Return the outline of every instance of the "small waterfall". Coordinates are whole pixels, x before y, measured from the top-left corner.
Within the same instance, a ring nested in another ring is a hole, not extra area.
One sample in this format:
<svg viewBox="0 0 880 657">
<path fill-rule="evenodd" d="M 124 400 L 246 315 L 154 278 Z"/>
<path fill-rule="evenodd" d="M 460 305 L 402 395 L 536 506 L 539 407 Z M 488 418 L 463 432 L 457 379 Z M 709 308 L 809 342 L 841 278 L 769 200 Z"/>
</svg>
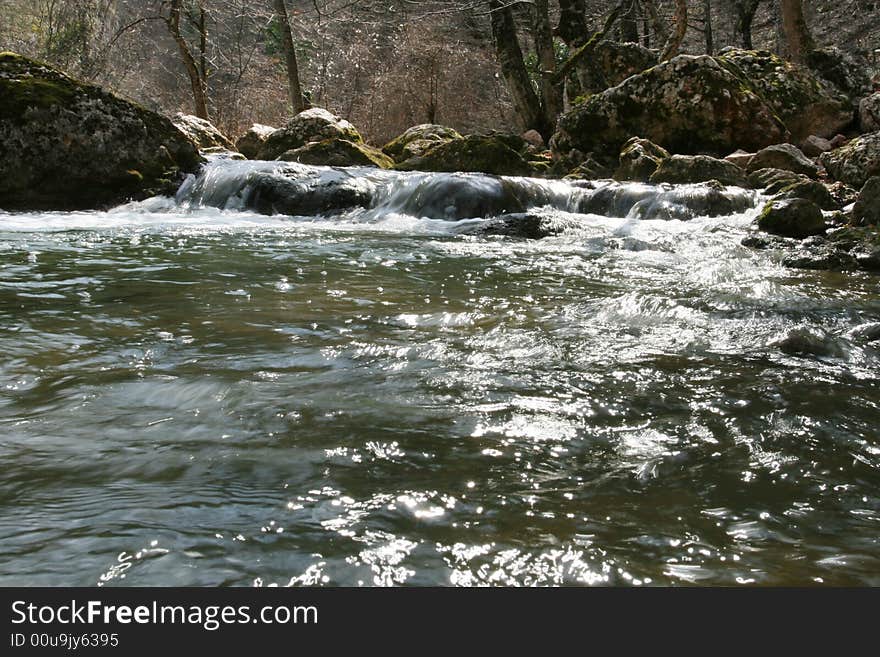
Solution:
<svg viewBox="0 0 880 657">
<path fill-rule="evenodd" d="M 675 186 L 609 181 L 576 181 L 502 177 L 471 173 L 396 172 L 364 167 L 338 168 L 312 166 L 283 162 L 217 160 L 209 163 L 197 177 L 191 177 L 177 193 L 177 204 L 187 207 L 214 207 L 226 210 L 248 210 L 269 215 L 344 217 L 369 222 L 394 214 L 433 220 L 456 221 L 526 215 L 534 210 L 637 219 L 670 219 L 685 220 L 700 216 L 721 216 L 747 211 L 756 205 L 756 193 L 742 189 L 724 187 L 713 183 Z"/>
</svg>

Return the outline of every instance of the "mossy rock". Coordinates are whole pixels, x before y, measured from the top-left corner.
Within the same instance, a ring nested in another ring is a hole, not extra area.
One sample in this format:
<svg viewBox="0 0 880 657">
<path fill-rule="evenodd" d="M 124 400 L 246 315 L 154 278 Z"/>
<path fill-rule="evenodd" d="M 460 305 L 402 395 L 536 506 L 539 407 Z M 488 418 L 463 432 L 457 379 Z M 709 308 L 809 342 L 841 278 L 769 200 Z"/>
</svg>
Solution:
<svg viewBox="0 0 880 657">
<path fill-rule="evenodd" d="M 798 239 L 803 239 L 811 236 L 824 234 L 826 230 L 825 220 L 819 207 L 809 200 L 797 198 L 785 200 L 771 200 L 764 207 L 757 220 L 757 225 L 760 230 L 776 235 Z"/>
<path fill-rule="evenodd" d="M 236 140 L 235 144 L 236 150 L 249 159 L 257 159 L 266 141 L 276 130 L 276 128 L 260 124 L 253 124 L 247 131 Z"/>
<path fill-rule="evenodd" d="M 355 143 L 363 143 L 363 139 L 357 129 L 349 122 L 322 108 L 311 108 L 300 113 L 289 120 L 285 126 L 272 133 L 264 142 L 258 154 L 258 159 L 265 160 L 274 160 L 286 152 L 298 149 L 311 142 L 319 142 L 330 139 L 344 140 Z"/>
<path fill-rule="evenodd" d="M 397 162 L 402 162 L 410 158 L 423 155 L 434 146 L 463 137 L 458 132 L 451 128 L 435 124 L 420 124 L 407 129 L 404 133 L 389 142 L 382 148 L 383 152 Z"/>
<path fill-rule="evenodd" d="M 510 147 L 506 141 L 496 135 L 472 135 L 440 144 L 427 152 L 423 156 L 411 158 L 399 164 L 395 168 L 405 171 L 467 172 L 478 172 L 498 175 L 527 176 L 533 174 L 533 169 L 520 153 Z"/>
<path fill-rule="evenodd" d="M 651 183 L 697 183 L 716 180 L 725 185 L 731 185 L 745 187 L 747 183 L 746 175 L 741 168 L 727 161 L 703 155 L 691 156 L 675 155 L 661 160 L 659 167 L 650 178 Z"/>
<path fill-rule="evenodd" d="M 277 159 L 287 161 L 294 161 L 304 164 L 330 166 L 373 166 L 385 169 L 393 168 L 393 160 L 381 151 L 365 144 L 341 139 L 328 139 L 318 142 L 311 142 L 299 148 L 285 152 Z"/>
<path fill-rule="evenodd" d="M 615 180 L 647 182 L 659 167 L 664 159 L 670 157 L 670 153 L 661 147 L 646 139 L 635 137 L 625 143 L 619 155 L 619 165 L 613 176 Z"/>
<path fill-rule="evenodd" d="M 849 142 L 843 146 L 820 156 L 820 161 L 833 178 L 859 190 L 869 178 L 880 175 L 880 131 L 866 134 Z"/>
<path fill-rule="evenodd" d="M 811 135 L 829 138 L 842 131 L 851 123 L 854 117 L 854 107 L 851 100 L 842 92 L 816 75 L 807 68 L 795 65 L 768 51 L 728 49 L 718 57 L 718 61 L 733 73 L 739 75 L 753 91 L 762 97 L 788 129 L 794 142 L 799 143 Z"/>
<path fill-rule="evenodd" d="M 811 201 L 824 211 L 839 210 L 840 206 L 829 191 L 827 187 L 818 181 L 808 180 L 800 180 L 783 188 L 776 194 L 775 199 L 782 200 L 799 198 Z"/>
<path fill-rule="evenodd" d="M 197 171 L 202 161 L 194 144 L 168 119 L 95 86 L 79 82 L 48 66 L 13 53 L 0 53 L 0 174 L 0 208 L 8 210 L 62 210 L 102 208 L 159 193 L 173 193 L 185 173 Z"/>
<path fill-rule="evenodd" d="M 762 149 L 749 160 L 746 170 L 750 173 L 761 169 L 772 168 L 789 171 L 814 178 L 818 175 L 818 167 L 813 161 L 806 157 L 802 151 L 791 144 L 776 144 Z"/>
<path fill-rule="evenodd" d="M 854 205 L 852 215 L 852 223 L 855 225 L 876 225 L 880 224 L 880 176 L 875 176 L 867 180 L 865 184 L 860 191 L 857 199 Z"/>
<path fill-rule="evenodd" d="M 592 153 L 601 158 L 616 158 L 623 144 L 636 134 L 672 152 L 682 154 L 712 154 L 722 156 L 738 148 L 756 151 L 771 144 L 787 141 L 789 135 L 785 127 L 765 100 L 752 89 L 742 75 L 722 65 L 714 57 L 681 55 L 628 78 L 616 86 L 594 95 L 561 117 L 551 143 L 555 158 L 565 158 L 573 151 Z"/>
<path fill-rule="evenodd" d="M 200 150 L 216 148 L 223 148 L 229 151 L 235 152 L 235 145 L 210 122 L 197 116 L 182 113 L 178 113 L 171 119 L 175 126 L 195 143 Z"/>
<path fill-rule="evenodd" d="M 749 187 L 755 189 L 761 189 L 767 194 L 775 194 L 780 192 L 784 189 L 800 182 L 809 182 L 809 178 L 791 171 L 773 168 L 765 168 L 753 171 L 748 175 L 747 182 Z"/>
</svg>

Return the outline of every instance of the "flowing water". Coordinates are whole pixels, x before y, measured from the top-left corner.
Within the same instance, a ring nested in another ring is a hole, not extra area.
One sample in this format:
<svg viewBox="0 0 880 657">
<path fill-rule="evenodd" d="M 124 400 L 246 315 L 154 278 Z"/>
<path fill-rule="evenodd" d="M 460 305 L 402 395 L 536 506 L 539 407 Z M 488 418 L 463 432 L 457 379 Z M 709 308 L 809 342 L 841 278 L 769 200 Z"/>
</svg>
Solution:
<svg viewBox="0 0 880 657">
<path fill-rule="evenodd" d="M 460 176 L 287 168 L 285 193 L 254 192 L 281 165 L 215 162 L 174 199 L 155 199 L 105 212 L 0 215 L 0 585 L 443 585 L 880 584 L 880 299 L 877 276 L 785 270 L 780 253 L 742 248 L 758 199 L 743 191 L 726 190 L 739 210 L 718 217 L 690 216 L 696 190 L 513 180 Z M 540 241 L 463 234 L 485 222 L 485 199 L 542 210 L 567 228 Z M 349 205 L 329 212 L 322 196 L 312 217 L 271 213 L 283 197 L 318 194 L 300 181 L 346 183 Z"/>
</svg>

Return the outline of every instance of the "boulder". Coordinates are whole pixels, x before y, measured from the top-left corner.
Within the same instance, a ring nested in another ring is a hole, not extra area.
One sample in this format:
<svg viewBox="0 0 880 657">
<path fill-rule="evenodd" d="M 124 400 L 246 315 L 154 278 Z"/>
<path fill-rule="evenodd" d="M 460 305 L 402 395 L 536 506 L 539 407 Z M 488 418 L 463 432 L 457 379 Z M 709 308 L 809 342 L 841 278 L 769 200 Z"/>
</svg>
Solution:
<svg viewBox="0 0 880 657">
<path fill-rule="evenodd" d="M 816 75 L 832 85 L 844 94 L 854 103 L 864 96 L 871 93 L 873 89 L 868 71 L 869 67 L 868 63 L 836 47 L 817 49 L 806 54 L 806 66 Z"/>
<path fill-rule="evenodd" d="M 859 124 L 862 132 L 874 132 L 880 130 L 880 92 L 876 92 L 862 99 L 859 103 Z"/>
<path fill-rule="evenodd" d="M 811 135 L 802 142 L 800 149 L 806 156 L 815 158 L 832 149 L 832 143 L 827 139 L 815 135 Z"/>
<path fill-rule="evenodd" d="M 393 160 L 381 151 L 365 144 L 342 139 L 327 139 L 319 142 L 310 142 L 299 148 L 288 151 L 279 156 L 278 160 L 298 162 L 304 164 L 330 166 L 373 166 L 386 169 L 392 168 L 394 164 Z"/>
<path fill-rule="evenodd" d="M 200 150 L 218 147 L 235 152 L 235 145 L 226 137 L 210 122 L 196 116 L 182 113 L 178 113 L 171 119 L 175 126 L 195 143 Z"/>
<path fill-rule="evenodd" d="M 431 124 L 421 124 L 410 128 L 402 134 L 386 144 L 382 150 L 396 162 L 402 162 L 412 157 L 419 157 L 435 146 L 456 139 L 461 139 L 462 135 L 453 129 L 441 125 Z"/>
<path fill-rule="evenodd" d="M 764 207 L 757 220 L 757 225 L 760 230 L 776 235 L 798 239 L 803 239 L 810 236 L 823 234 L 826 229 L 824 218 L 819 207 L 811 201 L 804 199 L 791 199 L 787 200 L 771 200 Z"/>
<path fill-rule="evenodd" d="M 750 153 L 741 149 L 737 149 L 736 151 L 726 156 L 724 160 L 732 163 L 744 170 L 746 170 L 751 160 L 755 153 Z"/>
<path fill-rule="evenodd" d="M 288 151 L 297 149 L 313 141 L 322 141 L 330 139 L 339 139 L 357 143 L 363 143 L 363 139 L 355 127 L 347 121 L 321 108 L 312 108 L 302 112 L 291 118 L 285 126 L 275 131 L 267 138 L 258 154 L 258 159 L 265 160 L 274 160 Z"/>
<path fill-rule="evenodd" d="M 743 78 L 751 89 L 763 98 L 791 133 L 791 140 L 798 144 L 812 134 L 829 138 L 852 123 L 854 112 L 853 102 L 838 89 L 818 77 L 806 68 L 796 66 L 767 51 L 743 50 L 728 50 L 717 60 L 739 77 Z"/>
<path fill-rule="evenodd" d="M 880 224 L 880 176 L 875 176 L 868 179 L 860 191 L 852 212 L 852 224 L 857 226 L 874 225 Z"/>
<path fill-rule="evenodd" d="M 480 236 L 500 236 L 523 239 L 539 239 L 560 234 L 568 230 L 575 229 L 578 224 L 572 219 L 565 219 L 551 213 L 530 212 L 501 215 L 481 224 L 464 226 L 457 232 L 460 234 Z"/>
<path fill-rule="evenodd" d="M 767 194 L 775 194 L 796 183 L 810 180 L 805 176 L 789 171 L 772 168 L 767 168 L 754 171 L 748 175 L 748 187 L 755 189 L 761 189 Z"/>
<path fill-rule="evenodd" d="M 615 86 L 631 76 L 642 72 L 658 63 L 658 53 L 636 43 L 620 43 L 615 41 L 603 40 L 596 44 L 588 57 L 581 58 L 578 70 L 578 79 L 581 84 L 581 92 L 586 94 L 600 92 L 610 87 Z"/>
<path fill-rule="evenodd" d="M 616 180 L 647 182 L 660 165 L 661 161 L 671 156 L 668 151 L 648 140 L 637 137 L 634 137 L 624 144 L 619 156 L 619 165 L 613 176 Z"/>
<path fill-rule="evenodd" d="M 594 180 L 608 178 L 612 176 L 611 171 L 608 167 L 597 161 L 592 156 L 587 156 L 575 167 L 568 172 L 563 179 L 572 180 Z"/>
<path fill-rule="evenodd" d="M 748 182 L 744 171 L 738 166 L 726 161 L 703 155 L 688 156 L 684 155 L 675 155 L 661 160 L 657 170 L 650 178 L 651 183 L 696 183 L 716 180 L 724 185 L 731 185 L 745 187 Z"/>
<path fill-rule="evenodd" d="M 636 134 L 673 152 L 687 154 L 701 153 L 726 154 L 739 147 L 754 150 L 787 140 L 788 133 L 769 105 L 745 83 L 741 75 L 712 57 L 681 55 L 628 78 L 618 85 L 590 97 L 560 117 L 551 145 L 555 158 L 566 158 L 574 150 L 610 159 L 616 156 L 625 142 Z"/>
<path fill-rule="evenodd" d="M 842 206 L 835 199 L 825 185 L 815 180 L 800 180 L 783 188 L 776 194 L 775 199 L 779 200 L 792 199 L 805 199 L 811 201 L 821 209 L 829 211 L 838 209 Z"/>
<path fill-rule="evenodd" d="M 270 135 L 276 131 L 276 128 L 270 126 L 259 124 L 253 124 L 242 136 L 237 139 L 235 144 L 236 150 L 249 159 L 257 159 L 264 144 Z"/>
<path fill-rule="evenodd" d="M 537 151 L 544 149 L 546 145 L 542 136 L 537 130 L 532 129 L 523 133 L 521 136 L 531 147 Z"/>
<path fill-rule="evenodd" d="M 848 185 L 860 189 L 870 177 L 880 175 L 880 131 L 869 133 L 850 141 L 846 145 L 824 154 L 820 157 L 820 161 L 831 177 Z"/>
<path fill-rule="evenodd" d="M 818 173 L 818 167 L 813 161 L 806 157 L 800 149 L 790 144 L 776 144 L 760 150 L 749 162 L 747 169 L 749 173 L 762 169 L 771 168 L 789 171 L 811 177 L 816 177 Z"/>
<path fill-rule="evenodd" d="M 533 173 L 533 169 L 520 153 L 512 147 L 518 144 L 512 140 L 498 135 L 469 135 L 469 136 L 441 143 L 420 156 L 410 158 L 395 167 L 400 170 L 409 171 L 461 172 L 479 172 L 498 175 L 527 176 Z"/>
<path fill-rule="evenodd" d="M 159 193 L 174 194 L 186 172 L 195 172 L 202 162 L 195 145 L 168 119 L 122 99 L 96 86 L 79 82 L 45 65 L 12 53 L 0 53 L 0 208 L 8 210 L 68 210 L 106 207 Z"/>
<path fill-rule="evenodd" d="M 596 214 L 604 216 L 633 218 L 643 220 L 687 220 L 702 216 L 723 216 L 746 211 L 754 206 L 753 194 L 744 190 L 730 190 L 714 181 L 705 184 L 669 186 L 659 185 L 601 183 L 590 193 L 583 194 L 578 204 L 578 212 L 586 214 Z"/>
</svg>

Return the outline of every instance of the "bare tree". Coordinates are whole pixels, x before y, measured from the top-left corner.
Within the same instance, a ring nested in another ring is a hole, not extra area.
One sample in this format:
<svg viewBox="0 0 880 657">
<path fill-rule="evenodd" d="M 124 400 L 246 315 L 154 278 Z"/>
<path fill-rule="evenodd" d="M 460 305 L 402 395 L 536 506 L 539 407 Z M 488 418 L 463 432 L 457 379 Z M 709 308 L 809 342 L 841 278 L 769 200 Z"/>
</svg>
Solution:
<svg viewBox="0 0 880 657">
<path fill-rule="evenodd" d="M 761 0 L 733 0 L 733 6 L 735 13 L 735 23 L 734 28 L 735 34 L 739 36 L 740 43 L 744 49 L 753 49 L 752 34 L 752 24 Z"/>
<path fill-rule="evenodd" d="M 780 0 L 783 29 L 789 58 L 794 62 L 803 62 L 808 52 L 814 49 L 814 42 L 807 26 L 803 11 L 802 0 Z"/>
<path fill-rule="evenodd" d="M 274 0 L 274 10 L 281 30 L 282 46 L 285 57 L 290 99 L 293 113 L 297 114 L 303 111 L 306 107 L 300 82 L 299 70 L 291 28 L 284 0 Z"/>
<path fill-rule="evenodd" d="M 203 0 L 198 0 L 194 7 L 189 7 L 188 17 L 198 31 L 198 60 L 192 50 L 183 33 L 181 25 L 181 17 L 183 9 L 183 0 L 170 0 L 161 4 L 167 6 L 167 14 L 163 15 L 163 19 L 178 48 L 190 81 L 193 97 L 196 116 L 209 120 L 208 101 L 207 35 L 207 12 Z"/>
<path fill-rule="evenodd" d="M 679 51 L 687 30 L 688 11 L 687 0 L 675 0 L 674 19 L 674 29 L 665 44 L 660 57 L 660 61 L 665 61 L 677 55 Z"/>
</svg>

